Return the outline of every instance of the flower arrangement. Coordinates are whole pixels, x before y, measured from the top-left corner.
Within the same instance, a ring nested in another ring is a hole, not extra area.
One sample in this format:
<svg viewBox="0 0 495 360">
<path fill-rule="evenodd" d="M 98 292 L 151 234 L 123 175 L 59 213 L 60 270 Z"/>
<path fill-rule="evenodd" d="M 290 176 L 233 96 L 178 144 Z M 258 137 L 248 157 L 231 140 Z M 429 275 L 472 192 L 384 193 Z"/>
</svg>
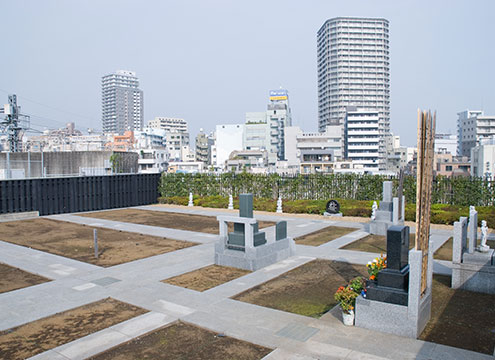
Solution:
<svg viewBox="0 0 495 360">
<path fill-rule="evenodd" d="M 360 276 L 354 277 L 356 278 L 351 279 L 348 285 L 352 290 L 358 294 L 361 294 L 366 285 L 366 282 L 364 278 Z"/>
<path fill-rule="evenodd" d="M 378 257 L 367 263 L 367 269 L 369 276 L 370 274 L 369 279 L 372 280 L 376 280 L 379 271 L 386 268 L 387 266 L 387 260 L 386 256 L 384 257 L 382 253 L 379 258 Z"/>
<path fill-rule="evenodd" d="M 353 290 L 350 286 L 340 286 L 334 295 L 334 299 L 339 302 L 339 304 L 343 312 L 348 314 L 351 313 L 355 306 L 355 302 L 358 295 L 358 293 Z"/>
</svg>

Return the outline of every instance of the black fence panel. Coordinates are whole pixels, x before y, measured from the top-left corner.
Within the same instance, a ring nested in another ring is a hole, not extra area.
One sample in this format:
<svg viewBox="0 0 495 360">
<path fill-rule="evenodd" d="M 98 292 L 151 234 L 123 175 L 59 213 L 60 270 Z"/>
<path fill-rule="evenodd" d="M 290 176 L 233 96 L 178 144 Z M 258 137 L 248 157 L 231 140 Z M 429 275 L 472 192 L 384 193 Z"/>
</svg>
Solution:
<svg viewBox="0 0 495 360">
<path fill-rule="evenodd" d="M 0 214 L 33 211 L 39 211 L 40 215 L 46 215 L 98 210 L 151 204 L 157 202 L 160 174 L 131 174 L 126 175 L 91 176 L 81 177 L 45 178 L 11 180 L 0 180 Z"/>
</svg>

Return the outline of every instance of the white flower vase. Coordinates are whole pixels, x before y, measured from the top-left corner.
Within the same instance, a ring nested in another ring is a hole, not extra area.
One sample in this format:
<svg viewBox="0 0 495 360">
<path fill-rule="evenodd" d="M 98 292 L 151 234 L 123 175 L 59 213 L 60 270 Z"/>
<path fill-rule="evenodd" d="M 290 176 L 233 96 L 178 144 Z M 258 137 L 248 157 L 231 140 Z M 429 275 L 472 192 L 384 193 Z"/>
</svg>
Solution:
<svg viewBox="0 0 495 360">
<path fill-rule="evenodd" d="M 344 325 L 348 326 L 352 326 L 354 325 L 354 321 L 355 315 L 352 309 L 350 312 L 351 313 L 342 312 L 343 320 Z"/>
</svg>

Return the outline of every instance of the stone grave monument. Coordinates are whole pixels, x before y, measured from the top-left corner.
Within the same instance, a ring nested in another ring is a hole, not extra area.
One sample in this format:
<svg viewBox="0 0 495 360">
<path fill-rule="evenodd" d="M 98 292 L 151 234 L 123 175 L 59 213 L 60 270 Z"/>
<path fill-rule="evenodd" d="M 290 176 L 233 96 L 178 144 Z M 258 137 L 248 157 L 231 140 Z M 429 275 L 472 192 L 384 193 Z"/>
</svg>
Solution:
<svg viewBox="0 0 495 360">
<path fill-rule="evenodd" d="M 380 301 L 393 304 L 403 305 L 407 306 L 408 302 L 409 266 L 408 262 L 409 242 L 409 226 L 391 226 L 387 231 L 387 267 L 378 273 L 377 282 L 375 283 L 372 282 L 367 288 L 367 299 Z"/>
<path fill-rule="evenodd" d="M 470 211 L 470 218 L 462 217 L 458 221 L 454 223 L 452 264 L 452 288 L 459 288 L 471 291 L 491 294 L 495 294 L 495 252 L 486 245 L 486 235 L 483 234 L 483 225 L 482 228 L 482 239 L 480 247 L 476 248 L 476 243 L 472 244 L 470 239 L 473 239 L 472 228 L 469 223 L 473 220 L 472 214 Z M 486 222 L 484 232 L 486 233 Z M 472 247 L 474 251 L 470 251 Z"/>
<path fill-rule="evenodd" d="M 286 221 L 281 221 L 277 222 L 275 230 L 275 238 L 267 241 L 265 232 L 259 231 L 257 220 L 253 216 L 253 194 L 241 194 L 239 197 L 239 217 L 231 216 L 218 216 L 220 235 L 220 239 L 215 245 L 215 264 L 234 267 L 242 269 L 254 271 L 277 262 L 285 259 L 295 254 L 295 244 L 293 240 L 287 236 L 287 225 Z M 234 223 L 234 231 L 229 233 L 228 228 L 228 222 Z"/>
<path fill-rule="evenodd" d="M 421 250 L 408 250 L 409 240 L 409 227 L 403 226 L 391 226 L 387 232 L 387 268 L 382 270 L 378 274 L 378 283 L 367 286 L 367 298 L 360 296 L 356 299 L 356 316 L 355 325 L 364 328 L 413 338 L 417 338 L 421 333 L 429 320 L 431 315 L 431 286 L 428 287 L 426 292 L 422 294 L 421 289 L 421 278 L 423 263 L 423 255 Z M 432 253 L 428 254 L 427 268 L 428 284 L 431 284 L 433 269 Z"/>
<path fill-rule="evenodd" d="M 383 196 L 378 208 L 375 212 L 375 216 L 370 223 L 370 233 L 377 235 L 386 235 L 389 227 L 393 225 L 404 225 L 404 211 L 405 197 L 401 195 L 401 202 L 399 201 L 399 197 L 392 198 L 392 181 L 383 181 Z"/>
<path fill-rule="evenodd" d="M 390 182 L 383 182 L 383 197 L 384 207 L 380 202 L 380 208 L 377 212 L 376 220 L 370 224 L 382 232 L 386 225 L 387 233 L 387 268 L 379 271 L 377 284 L 368 286 L 367 297 L 359 296 L 356 300 L 356 326 L 413 338 L 417 338 L 423 331 L 431 316 L 433 261 L 433 251 L 431 251 L 430 230 L 430 215 L 433 161 L 436 114 L 418 110 L 418 142 L 416 208 L 416 236 L 414 249 L 408 251 L 409 235 L 409 228 L 402 226 L 392 226 L 397 218 L 404 220 L 404 202 L 399 203 L 398 199 L 391 202 L 392 191 Z M 400 185 L 399 190 L 399 196 L 403 201 L 402 193 Z M 380 220 L 385 224 L 376 224 Z"/>
</svg>

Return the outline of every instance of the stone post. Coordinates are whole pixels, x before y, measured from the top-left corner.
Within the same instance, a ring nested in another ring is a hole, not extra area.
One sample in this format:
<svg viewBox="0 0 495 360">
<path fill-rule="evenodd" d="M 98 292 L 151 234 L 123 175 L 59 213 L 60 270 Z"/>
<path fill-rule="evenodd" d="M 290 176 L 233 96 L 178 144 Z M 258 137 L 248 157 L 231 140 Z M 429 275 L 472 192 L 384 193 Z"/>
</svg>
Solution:
<svg viewBox="0 0 495 360">
<path fill-rule="evenodd" d="M 477 243 L 477 224 L 478 220 L 477 211 L 476 211 L 474 206 L 470 206 L 469 218 L 468 227 L 468 235 L 467 233 L 468 241 L 468 253 L 472 254 L 475 250 Z"/>
</svg>

